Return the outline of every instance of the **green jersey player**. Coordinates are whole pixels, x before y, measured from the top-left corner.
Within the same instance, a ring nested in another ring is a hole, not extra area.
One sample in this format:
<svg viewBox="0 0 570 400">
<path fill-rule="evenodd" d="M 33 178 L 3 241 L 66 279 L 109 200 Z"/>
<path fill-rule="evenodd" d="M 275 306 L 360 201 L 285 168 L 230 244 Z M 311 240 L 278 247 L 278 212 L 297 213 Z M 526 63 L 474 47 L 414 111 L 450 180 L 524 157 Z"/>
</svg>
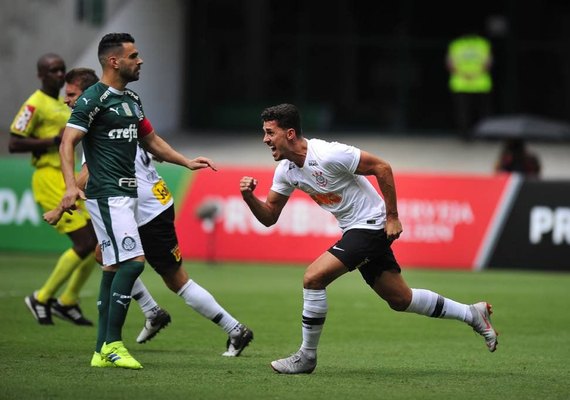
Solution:
<svg viewBox="0 0 570 400">
<path fill-rule="evenodd" d="M 103 36 L 98 47 L 98 57 L 103 70 L 101 81 L 84 92 L 73 111 L 65 130 L 60 149 L 62 168 L 66 189 L 61 205 L 64 210 L 72 209 L 75 201 L 80 198 L 86 198 L 86 205 L 91 216 L 102 252 L 103 270 L 98 303 L 99 316 L 97 340 L 91 364 L 96 365 L 112 363 L 117 367 L 139 369 L 143 366 L 129 354 L 122 341 L 122 329 L 130 302 L 132 286 L 144 267 L 144 255 L 135 215 L 137 204 L 137 185 L 134 162 L 139 141 L 150 152 L 162 160 L 183 166 L 193 170 L 204 168 L 216 169 L 211 160 L 201 157 L 190 160 L 173 149 L 155 133 L 149 120 L 145 117 L 139 96 L 125 87 L 128 83 L 138 80 L 143 61 L 140 57 L 132 36 L 127 33 L 113 33 Z M 74 151 L 78 141 L 82 142 L 90 173 L 85 192 L 78 187 L 74 172 L 75 158 Z"/>
</svg>

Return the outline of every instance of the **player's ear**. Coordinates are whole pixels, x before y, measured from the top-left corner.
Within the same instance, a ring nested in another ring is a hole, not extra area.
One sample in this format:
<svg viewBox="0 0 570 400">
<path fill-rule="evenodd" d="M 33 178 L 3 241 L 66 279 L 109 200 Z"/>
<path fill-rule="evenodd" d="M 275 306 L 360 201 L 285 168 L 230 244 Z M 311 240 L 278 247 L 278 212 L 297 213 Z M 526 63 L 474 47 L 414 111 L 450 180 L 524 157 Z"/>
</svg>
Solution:
<svg viewBox="0 0 570 400">
<path fill-rule="evenodd" d="M 110 68 L 117 69 L 119 68 L 119 61 L 118 57 L 112 55 L 108 57 L 108 65 L 112 67 Z"/>
</svg>

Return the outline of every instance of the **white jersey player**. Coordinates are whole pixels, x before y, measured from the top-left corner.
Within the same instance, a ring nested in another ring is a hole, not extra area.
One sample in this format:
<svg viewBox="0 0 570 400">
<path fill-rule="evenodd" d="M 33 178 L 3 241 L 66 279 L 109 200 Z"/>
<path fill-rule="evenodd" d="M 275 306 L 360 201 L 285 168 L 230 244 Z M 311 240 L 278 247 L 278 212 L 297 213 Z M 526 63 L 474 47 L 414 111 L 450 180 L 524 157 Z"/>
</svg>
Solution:
<svg viewBox="0 0 570 400">
<path fill-rule="evenodd" d="M 398 216 L 395 183 L 390 165 L 375 155 L 348 145 L 303 137 L 298 109 L 292 104 L 281 104 L 264 110 L 261 115 L 264 133 L 263 142 L 270 148 L 274 161 L 280 161 L 275 172 L 272 186 L 264 202 L 253 193 L 258 183 L 254 177 L 244 176 L 239 183 L 242 197 L 257 219 L 267 227 L 276 223 L 293 190 L 298 189 L 306 193 L 323 208 L 335 216 L 343 233 L 342 238 L 309 265 L 305 272 L 303 283 L 302 342 L 299 350 L 292 356 L 274 361 L 270 364 L 276 372 L 290 374 L 311 373 L 317 366 L 317 347 L 328 310 L 326 287 L 343 274 L 358 269 L 369 286 L 396 311 L 406 311 L 437 318 L 449 318 L 464 321 L 484 337 L 488 349 L 493 353 L 497 345 L 497 334 L 490 322 L 491 306 L 485 302 L 469 305 L 456 302 L 431 291 L 422 289 L 410 289 L 402 277 L 400 268 L 391 249 L 391 243 L 399 237 L 403 230 Z M 383 195 L 382 199 L 365 176 L 374 176 Z"/>
</svg>

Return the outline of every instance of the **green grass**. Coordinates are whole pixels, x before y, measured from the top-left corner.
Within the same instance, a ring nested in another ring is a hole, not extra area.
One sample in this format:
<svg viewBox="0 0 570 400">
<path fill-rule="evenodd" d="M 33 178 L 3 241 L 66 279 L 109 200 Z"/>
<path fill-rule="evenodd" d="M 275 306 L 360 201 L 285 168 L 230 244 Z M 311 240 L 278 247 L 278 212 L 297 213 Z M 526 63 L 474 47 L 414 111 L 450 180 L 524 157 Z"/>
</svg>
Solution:
<svg viewBox="0 0 570 400">
<path fill-rule="evenodd" d="M 143 371 L 89 368 L 96 333 L 95 328 L 76 327 L 58 319 L 55 326 L 41 327 L 32 318 L 22 299 L 38 287 L 47 276 L 55 259 L 53 255 L 0 254 L 0 399 L 349 399 L 566 399 L 570 397 L 570 274 L 486 271 L 479 273 L 405 269 L 404 275 L 411 287 L 428 288 L 461 302 L 472 302 L 484 299 L 494 304 L 494 324 L 501 334 L 498 350 L 492 354 L 487 351 L 483 340 L 462 323 L 394 312 L 367 287 L 358 273 L 347 274 L 328 288 L 329 312 L 320 345 L 318 367 L 312 375 L 288 376 L 273 374 L 268 365 L 270 361 L 296 351 L 300 343 L 301 283 L 304 269 L 299 267 L 224 264 L 214 266 L 185 262 L 191 277 L 210 291 L 227 310 L 254 330 L 255 340 L 238 359 L 221 358 L 227 336 L 219 329 L 188 308 L 180 298 L 168 291 L 151 268 L 144 270 L 143 279 L 159 303 L 171 313 L 174 322 L 151 342 L 140 346 L 134 342 L 144 319 L 136 304 L 132 305 L 124 330 L 124 340 L 131 352 L 144 366 Z M 94 272 L 83 292 L 82 308 L 88 317 L 96 319 L 95 304 L 100 273 Z"/>
</svg>

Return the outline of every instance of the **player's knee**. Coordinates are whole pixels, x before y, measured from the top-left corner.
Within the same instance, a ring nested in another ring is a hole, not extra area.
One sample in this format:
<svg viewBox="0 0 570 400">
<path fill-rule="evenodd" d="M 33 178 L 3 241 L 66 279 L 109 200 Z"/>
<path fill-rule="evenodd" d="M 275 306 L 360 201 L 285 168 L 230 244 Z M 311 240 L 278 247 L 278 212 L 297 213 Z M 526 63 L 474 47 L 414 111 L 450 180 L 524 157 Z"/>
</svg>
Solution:
<svg viewBox="0 0 570 400">
<path fill-rule="evenodd" d="M 384 297 L 384 298 L 392 310 L 396 311 L 401 312 L 405 311 L 409 306 L 411 301 L 410 297 L 402 293 L 396 293 L 389 296 Z"/>
<path fill-rule="evenodd" d="M 163 275 L 162 277 L 165 284 L 172 292 L 177 293 L 184 285 L 185 284 L 181 284 L 181 282 L 175 279 L 171 276 L 167 276 Z"/>
<path fill-rule="evenodd" d="M 79 244 L 74 245 L 74 250 L 79 257 L 83 259 L 91 254 L 95 249 L 97 245 L 97 244 L 96 240 L 92 242 L 88 241 L 87 242 Z"/>
<path fill-rule="evenodd" d="M 388 303 L 391 309 L 395 311 L 402 312 L 406 310 L 409 304 L 399 300 L 397 301 L 388 301 Z"/>
<path fill-rule="evenodd" d="M 325 289 L 326 285 L 326 281 L 319 274 L 315 274 L 308 271 L 306 271 L 303 281 L 303 287 L 306 289 L 311 289 L 316 290 Z"/>
<path fill-rule="evenodd" d="M 160 274 L 165 284 L 172 292 L 177 293 L 189 281 L 189 277 L 185 269 L 181 265 L 175 267 L 163 270 L 160 271 Z"/>
</svg>

